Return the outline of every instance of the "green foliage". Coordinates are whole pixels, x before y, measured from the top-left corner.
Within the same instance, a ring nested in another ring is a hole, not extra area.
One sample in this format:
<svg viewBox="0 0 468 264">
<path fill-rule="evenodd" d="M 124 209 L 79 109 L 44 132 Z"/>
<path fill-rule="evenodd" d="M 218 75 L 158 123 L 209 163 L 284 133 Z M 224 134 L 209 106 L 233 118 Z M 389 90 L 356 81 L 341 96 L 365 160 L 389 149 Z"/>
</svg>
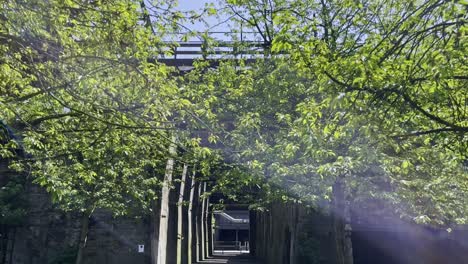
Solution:
<svg viewBox="0 0 468 264">
<path fill-rule="evenodd" d="M 96 1 L 11 1 L 2 3 L 0 30 L 0 118 L 18 133 L 18 140 L 1 142 L 0 155 L 8 159 L 18 154 L 10 150 L 21 146 L 28 155 L 11 165 L 15 169 L 32 174 L 36 183 L 46 188 L 63 209 L 91 212 L 97 207 L 110 209 L 116 214 L 127 214 L 131 208 L 149 212 L 151 201 L 157 198 L 167 159 L 172 158 L 187 164 L 196 164 L 201 180 L 216 180 L 214 191 L 221 191 L 234 200 L 254 200 L 259 208 L 270 201 L 302 200 L 317 206 L 326 206 L 333 197 L 332 187 L 338 178 L 345 181 L 348 201 L 359 202 L 368 198 L 384 200 L 403 217 L 434 224 L 467 223 L 467 174 L 461 165 L 468 157 L 468 121 L 466 108 L 467 82 L 467 10 L 464 1 L 272 1 L 243 0 L 222 2 L 235 22 L 255 32 L 264 47 L 255 64 L 234 60 L 223 62 L 214 70 L 206 60 L 197 60 L 191 73 L 178 74 L 176 70 L 158 62 L 156 58 L 169 54 L 172 46 L 162 41 L 183 21 L 200 19 L 200 13 L 175 11 L 173 3 L 118 0 L 111 3 Z M 204 33 L 206 53 L 215 50 L 216 42 Z M 202 14 L 219 15 L 213 5 L 207 5 Z M 177 146 L 177 155 L 169 151 L 170 146 Z M 246 43 L 235 43 L 240 49 Z"/>
<path fill-rule="evenodd" d="M 244 67 L 231 63 L 222 64 L 219 68 L 200 77 L 201 98 L 209 98 L 211 110 L 207 110 L 207 120 L 218 119 L 218 124 L 213 124 L 225 146 L 226 155 L 248 169 L 253 176 L 262 179 L 273 188 L 285 190 L 288 195 L 320 205 L 332 198 L 332 187 L 337 178 L 344 177 L 347 187 L 347 199 L 358 202 L 367 196 L 388 201 L 389 208 L 414 221 L 440 225 L 466 222 L 466 184 L 467 174 L 462 165 L 467 158 L 466 71 L 466 29 L 467 17 L 466 6 L 459 2 L 375 1 L 368 2 L 350 1 L 248 1 L 225 1 L 226 5 L 237 21 L 257 33 L 270 55 L 257 63 Z M 262 186 L 267 201 L 284 196 Z"/>
<path fill-rule="evenodd" d="M 18 177 L 3 179 L 4 180 L 8 180 L 7 184 L 1 186 L 0 191 L 0 216 L 1 214 L 0 223 L 1 225 L 12 226 L 16 226 L 24 223 L 27 208 L 27 204 L 25 198 L 25 192 L 24 188 L 25 184 L 24 179 L 21 180 L 17 179 L 21 176 L 16 176 Z"/>
<path fill-rule="evenodd" d="M 182 110 L 190 107 L 190 102 L 181 97 L 174 70 L 160 63 L 156 59 L 167 46 L 162 40 L 168 30 L 172 30 L 179 17 L 166 21 L 162 15 L 168 12 L 164 3 L 120 0 L 110 2 L 90 1 L 13 1 L 2 2 L 0 38 L 0 118 L 17 131 L 18 143 L 27 155 L 17 160 L 10 166 L 18 171 L 33 175 L 34 182 L 45 188 L 62 209 L 92 213 L 95 208 L 106 208 L 119 215 L 133 210 L 149 213 L 150 203 L 156 199 L 163 179 L 165 163 L 171 156 L 169 145 L 178 144 L 187 154 L 174 157 L 188 163 L 200 162 L 202 171 L 209 171 L 208 160 L 215 156 L 210 149 L 200 146 L 192 135 L 183 129 L 186 114 Z M 3 144 L 0 150 L 3 157 L 15 156 L 8 149 L 11 143 Z M 178 142 L 173 142 L 173 134 L 177 134 Z"/>
<path fill-rule="evenodd" d="M 18 153 L 18 147 L 16 141 L 11 137 L 13 137 L 12 133 L 7 126 L 0 122 L 0 146 L 2 151 L 0 157 L 0 225 L 7 226 L 16 226 L 24 223 L 27 208 L 28 208 L 25 195 L 26 177 L 23 175 L 16 173 L 8 168 L 12 158 L 14 158 Z"/>
</svg>

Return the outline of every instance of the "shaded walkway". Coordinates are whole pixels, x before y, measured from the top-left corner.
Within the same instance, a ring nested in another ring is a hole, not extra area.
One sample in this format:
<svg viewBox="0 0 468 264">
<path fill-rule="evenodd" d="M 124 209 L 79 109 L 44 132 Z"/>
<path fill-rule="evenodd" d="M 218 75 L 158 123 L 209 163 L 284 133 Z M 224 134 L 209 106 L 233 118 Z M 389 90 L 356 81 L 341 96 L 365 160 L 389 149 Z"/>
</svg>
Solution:
<svg viewBox="0 0 468 264">
<path fill-rule="evenodd" d="M 197 263 L 210 264 L 263 264 L 257 261 L 247 253 L 240 253 L 237 251 L 225 251 L 223 252 L 219 251 L 215 251 L 214 256 L 213 256 L 206 260 Z"/>
</svg>

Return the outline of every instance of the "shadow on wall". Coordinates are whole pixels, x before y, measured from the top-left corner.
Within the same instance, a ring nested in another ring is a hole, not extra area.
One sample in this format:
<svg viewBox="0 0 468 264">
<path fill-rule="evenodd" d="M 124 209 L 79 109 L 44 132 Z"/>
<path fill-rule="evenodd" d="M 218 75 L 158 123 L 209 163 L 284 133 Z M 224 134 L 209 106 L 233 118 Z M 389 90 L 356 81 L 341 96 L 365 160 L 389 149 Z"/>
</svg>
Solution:
<svg viewBox="0 0 468 264">
<path fill-rule="evenodd" d="M 449 232 L 445 229 L 438 229 L 406 222 L 397 217 L 383 216 L 378 217 L 367 214 L 361 214 L 366 221 L 358 222 L 352 222 L 352 241 L 354 264 L 468 264 L 468 226 L 458 226 Z M 334 235 L 330 217 L 324 213 L 307 208 L 297 204 L 278 204 L 272 204 L 265 212 L 254 212 L 255 226 L 254 252 L 257 257 L 267 264 L 337 264 L 334 249 Z"/>
<path fill-rule="evenodd" d="M 433 229 L 412 225 L 411 229 L 406 231 L 396 230 L 357 230 L 353 232 L 352 238 L 353 242 L 354 264 L 373 264 L 377 263 L 382 264 L 468 264 L 468 246 L 462 242 L 467 241 L 468 235 L 468 230 L 456 230 L 449 234 L 447 231 Z"/>
</svg>

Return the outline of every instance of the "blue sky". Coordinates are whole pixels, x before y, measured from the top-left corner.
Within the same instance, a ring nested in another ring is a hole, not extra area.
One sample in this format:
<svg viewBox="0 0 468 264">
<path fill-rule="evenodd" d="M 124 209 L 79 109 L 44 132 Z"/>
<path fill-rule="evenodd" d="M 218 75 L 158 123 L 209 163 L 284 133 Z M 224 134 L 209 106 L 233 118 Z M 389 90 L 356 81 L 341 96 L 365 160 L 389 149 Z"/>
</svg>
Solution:
<svg viewBox="0 0 468 264">
<path fill-rule="evenodd" d="M 202 9 L 205 5 L 207 3 L 215 2 L 217 1 L 199 0 L 179 0 L 179 8 L 182 10 L 194 10 Z"/>
<path fill-rule="evenodd" d="M 211 32 L 232 32 L 234 28 L 239 32 L 239 28 L 232 22 L 226 14 L 218 14 L 218 17 L 214 16 L 207 16 L 203 18 L 206 22 L 206 24 L 202 22 L 188 23 L 183 25 L 191 31 L 202 32 L 208 31 Z M 220 8 L 220 1 L 216 0 L 178 0 L 178 5 L 176 9 L 180 11 L 185 12 L 193 10 L 200 12 L 204 9 L 206 4 L 214 4 L 215 8 Z M 209 35 L 215 39 L 222 40 L 230 40 L 234 37 L 228 33 L 228 35 L 219 33 L 213 33 Z M 257 39 L 258 36 L 248 33 L 247 34 L 244 29 L 243 39 L 246 40 L 248 39 L 253 40 Z M 189 41 L 196 41 L 200 39 L 194 38 L 190 38 Z M 240 37 L 240 33 L 239 33 L 235 33 L 238 39 Z M 182 30 L 184 32 L 188 32 L 186 31 Z"/>
<path fill-rule="evenodd" d="M 184 25 L 194 31 L 204 31 L 208 29 L 211 31 L 224 31 L 222 32 L 230 31 L 229 26 L 226 22 L 220 25 L 214 26 L 218 24 L 223 20 L 223 17 L 219 18 L 213 16 L 207 17 L 203 18 L 208 22 L 208 26 L 203 23 L 199 23 Z M 209 3 L 214 3 L 215 5 L 219 2 L 215 0 L 178 0 L 179 4 L 177 9 L 181 11 L 186 11 L 193 10 L 200 11 L 204 9 L 205 5 Z M 211 27 L 216 26 L 213 28 Z"/>
</svg>

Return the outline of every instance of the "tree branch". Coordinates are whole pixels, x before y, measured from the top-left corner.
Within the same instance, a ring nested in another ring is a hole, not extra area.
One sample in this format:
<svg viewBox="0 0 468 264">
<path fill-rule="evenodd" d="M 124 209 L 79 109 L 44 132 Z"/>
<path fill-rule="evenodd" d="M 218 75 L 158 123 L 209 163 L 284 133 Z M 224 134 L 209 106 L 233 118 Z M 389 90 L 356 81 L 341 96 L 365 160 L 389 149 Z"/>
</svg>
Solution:
<svg viewBox="0 0 468 264">
<path fill-rule="evenodd" d="M 446 132 L 458 132 L 459 130 L 455 128 L 449 127 L 443 127 L 445 128 L 431 129 L 432 130 L 417 131 L 406 134 L 400 135 L 395 135 L 391 137 L 395 139 L 396 139 L 412 137 L 424 135 L 431 134 Z"/>
<path fill-rule="evenodd" d="M 369 88 L 363 87 L 365 88 L 360 88 L 354 87 L 343 82 L 339 80 L 333 76 L 329 73 L 325 71 L 324 73 L 334 82 L 339 85 L 345 88 L 345 92 L 358 91 L 362 91 L 367 92 L 373 94 L 379 94 L 383 92 L 390 92 L 401 96 L 406 103 L 412 108 L 419 112 L 425 116 L 430 120 L 434 121 L 447 127 L 449 127 L 452 129 L 449 131 L 457 132 L 468 133 L 468 127 L 456 125 L 443 119 L 442 118 L 431 113 L 425 110 L 414 100 L 410 96 L 399 89 L 393 88 L 385 88 L 380 90 Z"/>
</svg>

